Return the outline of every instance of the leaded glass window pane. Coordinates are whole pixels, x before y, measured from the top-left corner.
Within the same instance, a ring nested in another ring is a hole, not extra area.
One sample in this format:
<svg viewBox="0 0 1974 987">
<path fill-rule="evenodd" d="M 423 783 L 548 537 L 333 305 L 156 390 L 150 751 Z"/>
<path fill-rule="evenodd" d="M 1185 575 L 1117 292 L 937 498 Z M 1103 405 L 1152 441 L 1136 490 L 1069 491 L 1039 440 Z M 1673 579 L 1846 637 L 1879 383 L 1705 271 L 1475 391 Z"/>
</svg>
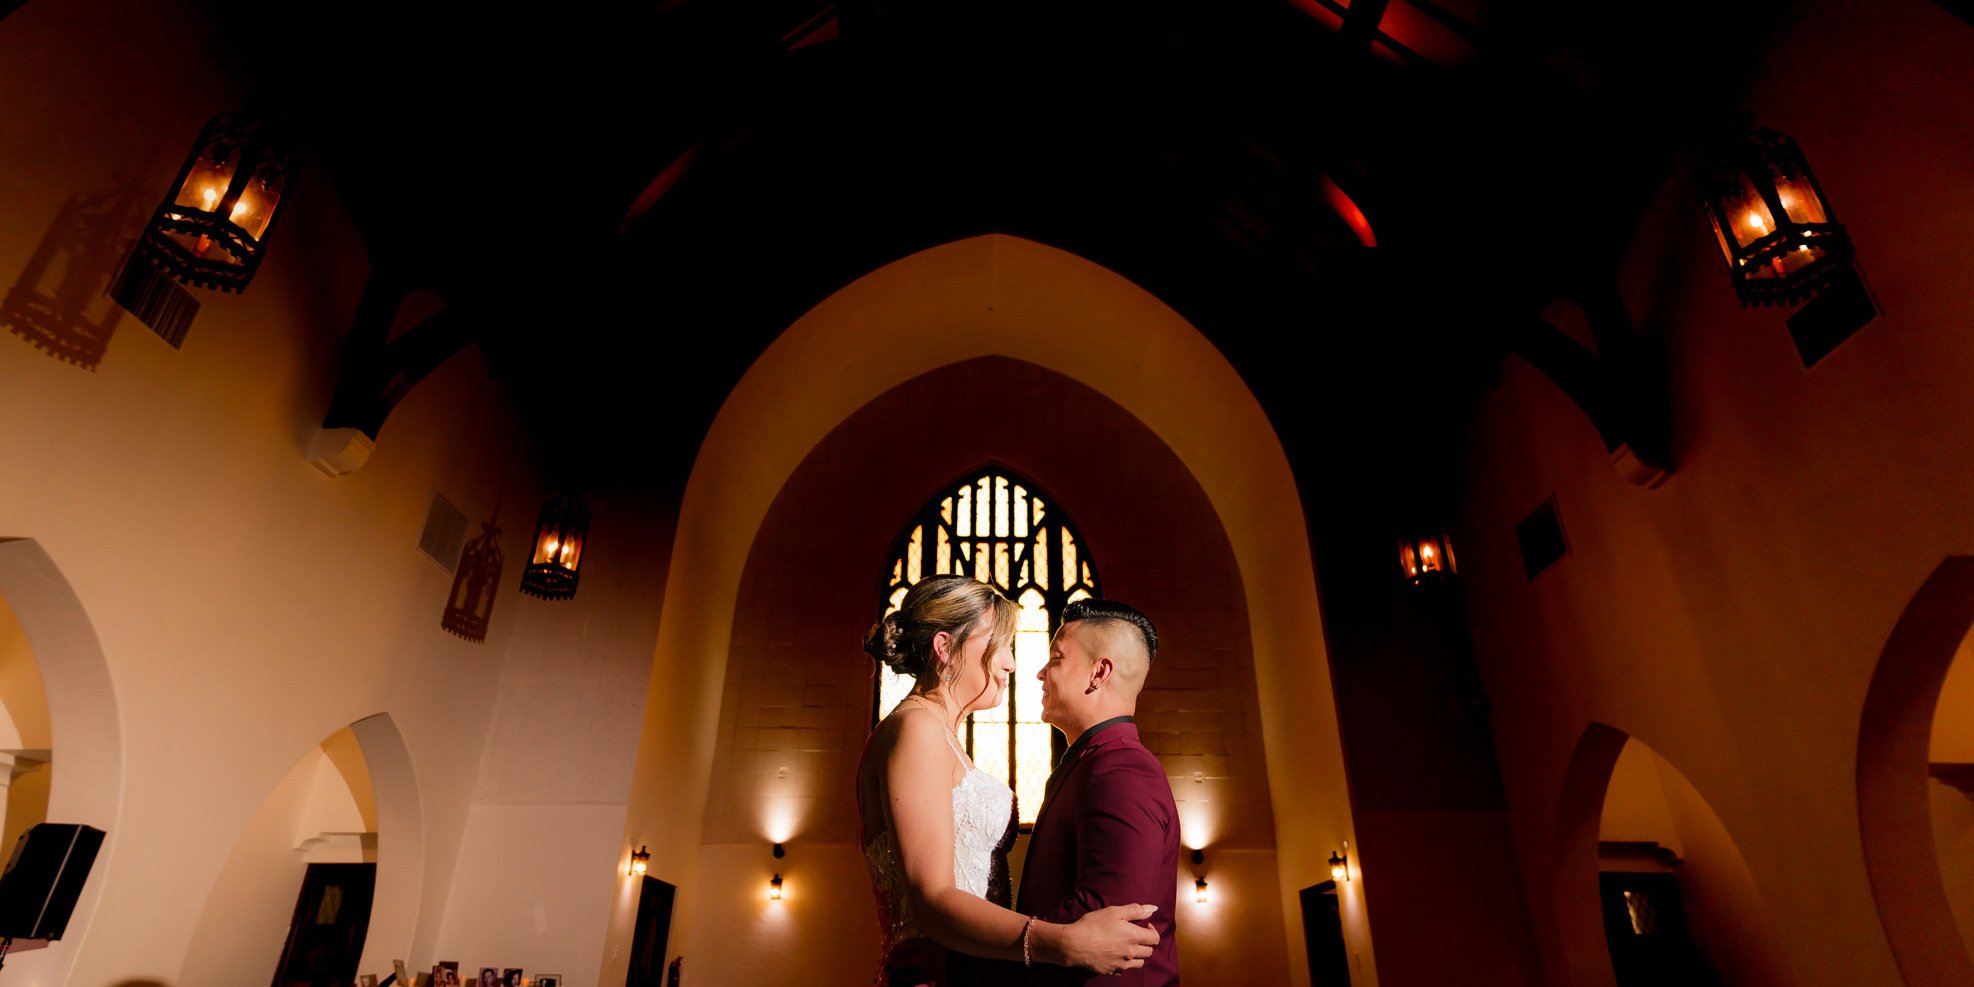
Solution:
<svg viewBox="0 0 1974 987">
<path fill-rule="evenodd" d="M 1040 719 L 1040 684 L 1036 676 L 1047 660 L 1049 639 L 1069 601 L 1099 596 L 1096 568 L 1079 533 L 1030 483 L 1003 469 L 987 469 L 944 491 L 901 531 L 882 590 L 891 611 L 899 606 L 908 587 L 933 574 L 961 574 L 992 583 L 1020 606 L 1013 679 L 1000 707 L 973 713 L 964 731 L 968 752 L 979 766 L 1015 788 L 1022 823 L 1031 825 L 1040 809 L 1045 783 L 1054 761 L 1055 732 Z M 880 668 L 877 685 L 876 718 L 886 716 L 915 683 Z"/>
</svg>

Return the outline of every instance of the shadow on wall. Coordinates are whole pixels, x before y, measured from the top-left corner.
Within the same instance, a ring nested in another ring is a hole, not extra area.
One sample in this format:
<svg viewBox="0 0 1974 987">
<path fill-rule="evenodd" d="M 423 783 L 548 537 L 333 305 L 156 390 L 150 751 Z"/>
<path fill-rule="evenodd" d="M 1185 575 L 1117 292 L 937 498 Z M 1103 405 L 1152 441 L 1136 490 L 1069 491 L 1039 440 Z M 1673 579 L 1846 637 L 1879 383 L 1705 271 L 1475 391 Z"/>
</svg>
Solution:
<svg viewBox="0 0 1974 987">
<path fill-rule="evenodd" d="M 1717 814 L 1681 771 L 1643 742 L 1605 724 L 1591 724 L 1572 759 L 1558 818 L 1558 914 L 1575 983 L 1625 986 L 1666 983 L 1780 986 L 1793 982 L 1767 906 L 1738 847 Z"/>
<path fill-rule="evenodd" d="M 140 232 L 145 215 L 144 190 L 122 182 L 116 188 L 73 194 L 65 203 L 18 278 L 0 302 L 0 324 L 52 357 L 92 371 L 100 364 L 123 311 L 104 294 L 128 247 Z"/>
<path fill-rule="evenodd" d="M 1967 842 L 1966 828 L 1974 824 L 1960 786 L 1969 784 L 1967 764 L 1974 761 L 1974 733 L 1964 721 L 1974 708 L 1974 666 L 1958 661 L 1974 623 L 1974 557 L 1955 556 L 1945 559 L 1919 588 L 1890 634 L 1874 674 L 1861 719 L 1857 765 L 1858 811 L 1866 871 L 1888 939 L 1909 987 L 1938 987 L 1974 983 L 1974 964 L 1962 934 L 1968 896 L 1974 893 L 1964 856 L 1949 866 L 1940 851 Z"/>
</svg>

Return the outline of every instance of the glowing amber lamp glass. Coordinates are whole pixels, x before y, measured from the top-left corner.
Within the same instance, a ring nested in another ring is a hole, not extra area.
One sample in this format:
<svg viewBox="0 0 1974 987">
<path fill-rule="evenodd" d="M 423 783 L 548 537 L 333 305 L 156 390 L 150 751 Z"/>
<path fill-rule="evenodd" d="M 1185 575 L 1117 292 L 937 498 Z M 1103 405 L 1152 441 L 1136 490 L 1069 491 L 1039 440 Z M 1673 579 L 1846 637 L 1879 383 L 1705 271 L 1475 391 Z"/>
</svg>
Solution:
<svg viewBox="0 0 1974 987">
<path fill-rule="evenodd" d="M 635 851 L 631 856 L 630 875 L 635 876 L 641 876 L 647 872 L 650 855 L 647 847 L 641 846 L 639 850 Z"/>
<path fill-rule="evenodd" d="M 1341 882 L 1349 880 L 1348 875 L 1347 859 L 1339 853 L 1334 851 L 1329 859 L 1330 871 L 1333 880 Z"/>
<path fill-rule="evenodd" d="M 781 901 L 783 898 L 783 879 L 777 872 L 770 881 L 768 897 L 770 901 Z"/>
<path fill-rule="evenodd" d="M 1196 878 L 1196 903 L 1204 904 L 1208 902 L 1208 885 L 1204 878 Z"/>
<path fill-rule="evenodd" d="M 174 185 L 176 192 L 155 210 L 142 240 L 145 257 L 186 284 L 237 292 L 243 290 L 258 271 L 266 240 L 299 167 L 299 153 L 285 129 L 256 113 L 241 113 L 216 115 L 203 128 Z"/>
<path fill-rule="evenodd" d="M 1788 304 L 1807 298 L 1852 257 L 1852 245 L 1844 228 L 1840 225 L 1795 140 L 1772 130 L 1758 127 L 1715 155 L 1699 176 L 1706 209 L 1738 296 L 1744 305 Z"/>
<path fill-rule="evenodd" d="M 580 564 L 591 518 L 590 509 L 578 496 L 566 493 L 550 499 L 544 506 L 539 517 L 530 560 L 523 573 L 520 590 L 540 598 L 552 600 L 573 598 L 577 590 Z"/>
<path fill-rule="evenodd" d="M 1409 538 L 1399 543 L 1399 559 L 1403 576 L 1415 586 L 1458 572 L 1450 540 L 1444 531 L 1426 535 Z"/>
</svg>

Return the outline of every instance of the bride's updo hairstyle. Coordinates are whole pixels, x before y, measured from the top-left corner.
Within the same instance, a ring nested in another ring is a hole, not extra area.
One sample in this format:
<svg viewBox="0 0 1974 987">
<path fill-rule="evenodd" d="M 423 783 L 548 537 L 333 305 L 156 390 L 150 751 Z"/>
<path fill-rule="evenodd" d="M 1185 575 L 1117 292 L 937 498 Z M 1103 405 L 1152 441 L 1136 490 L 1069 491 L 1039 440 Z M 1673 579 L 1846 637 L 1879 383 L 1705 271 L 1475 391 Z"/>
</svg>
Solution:
<svg viewBox="0 0 1974 987">
<path fill-rule="evenodd" d="M 950 653 L 959 654 L 979 620 L 992 613 L 993 623 L 987 655 L 993 655 L 1011 643 L 1016 629 L 1018 608 L 991 585 L 958 575 L 937 575 L 922 580 L 908 591 L 899 608 L 872 626 L 864 637 L 863 648 L 872 658 L 896 672 L 916 679 L 937 671 L 937 660 L 932 647 L 934 636 L 944 631 L 953 637 Z"/>
</svg>

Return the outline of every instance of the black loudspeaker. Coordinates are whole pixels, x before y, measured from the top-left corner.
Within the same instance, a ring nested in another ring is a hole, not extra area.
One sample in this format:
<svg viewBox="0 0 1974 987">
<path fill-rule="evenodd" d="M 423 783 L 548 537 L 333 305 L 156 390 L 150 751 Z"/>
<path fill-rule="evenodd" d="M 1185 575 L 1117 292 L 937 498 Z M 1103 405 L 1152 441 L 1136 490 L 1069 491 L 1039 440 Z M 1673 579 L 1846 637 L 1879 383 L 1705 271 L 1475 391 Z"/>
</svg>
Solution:
<svg viewBox="0 0 1974 987">
<path fill-rule="evenodd" d="M 0 938 L 55 940 L 61 938 L 106 833 L 85 825 L 44 823 L 34 825 L 20 837 L 0 879 Z"/>
</svg>

